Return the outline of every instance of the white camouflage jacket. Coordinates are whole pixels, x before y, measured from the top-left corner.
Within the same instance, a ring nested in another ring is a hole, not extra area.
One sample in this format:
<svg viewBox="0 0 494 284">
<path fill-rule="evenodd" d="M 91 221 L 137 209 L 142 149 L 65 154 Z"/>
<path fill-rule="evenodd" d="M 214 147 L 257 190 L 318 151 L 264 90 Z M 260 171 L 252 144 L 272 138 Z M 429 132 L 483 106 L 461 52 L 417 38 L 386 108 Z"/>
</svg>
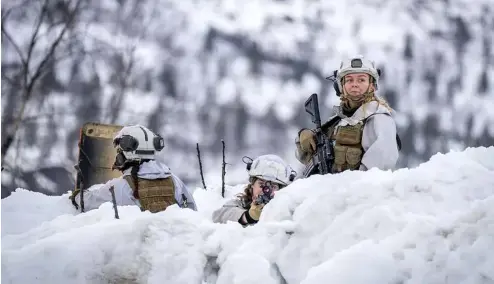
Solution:
<svg viewBox="0 0 494 284">
<path fill-rule="evenodd" d="M 399 156 L 398 144 L 396 139 L 397 129 L 395 122 L 390 112 L 384 105 L 380 104 L 376 101 L 372 101 L 359 107 L 351 117 L 347 117 L 343 115 L 340 107 L 335 107 L 336 115 L 342 117 L 334 131 L 336 131 L 339 126 L 354 125 L 367 118 L 367 120 L 364 126 L 362 137 L 362 145 L 364 152 L 361 162 L 360 170 L 367 170 L 375 167 L 383 170 L 394 169 L 398 160 Z M 297 159 L 302 162 L 307 158 L 308 153 L 303 152 L 300 147 L 299 136 L 295 141 L 297 149 L 295 154 Z"/>
<path fill-rule="evenodd" d="M 130 168 L 125 170 L 122 177 L 113 179 L 104 184 L 95 185 L 86 190 L 83 195 L 84 201 L 84 208 L 86 211 L 96 209 L 102 204 L 106 202 L 112 202 L 112 197 L 109 190 L 111 186 L 114 186 L 114 190 L 116 202 L 118 206 L 127 205 L 136 205 L 140 207 L 140 203 L 139 200 L 134 198 L 132 189 L 128 183 L 123 177 L 130 174 L 131 170 Z M 175 188 L 175 198 L 179 206 L 183 208 L 183 201 L 182 194 L 187 198 L 187 207 L 193 210 L 197 210 L 196 204 L 193 198 L 192 194 L 183 182 L 178 177 L 171 173 L 170 169 L 166 165 L 154 160 L 142 163 L 138 172 L 138 177 L 149 179 L 154 179 L 172 177 Z M 76 198 L 76 202 L 79 203 L 79 198 Z"/>
<path fill-rule="evenodd" d="M 240 198 L 236 197 L 233 199 L 228 201 L 220 208 L 213 212 L 212 218 L 213 222 L 218 223 L 226 223 L 229 221 L 238 222 L 241 217 L 248 209 L 244 204 L 244 202 Z"/>
</svg>

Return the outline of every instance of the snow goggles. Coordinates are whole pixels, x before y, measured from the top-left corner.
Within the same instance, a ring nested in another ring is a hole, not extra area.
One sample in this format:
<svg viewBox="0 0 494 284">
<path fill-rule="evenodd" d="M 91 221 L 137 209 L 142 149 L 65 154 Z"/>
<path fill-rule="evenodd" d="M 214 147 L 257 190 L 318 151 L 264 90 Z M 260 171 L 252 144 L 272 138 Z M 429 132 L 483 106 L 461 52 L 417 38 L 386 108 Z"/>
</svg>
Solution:
<svg viewBox="0 0 494 284">
<path fill-rule="evenodd" d="M 121 135 L 123 136 L 114 139 L 113 142 L 114 147 L 119 147 L 122 151 L 127 152 L 132 152 L 138 149 L 139 144 L 138 140 L 133 137 L 134 136 L 126 135 Z"/>
</svg>

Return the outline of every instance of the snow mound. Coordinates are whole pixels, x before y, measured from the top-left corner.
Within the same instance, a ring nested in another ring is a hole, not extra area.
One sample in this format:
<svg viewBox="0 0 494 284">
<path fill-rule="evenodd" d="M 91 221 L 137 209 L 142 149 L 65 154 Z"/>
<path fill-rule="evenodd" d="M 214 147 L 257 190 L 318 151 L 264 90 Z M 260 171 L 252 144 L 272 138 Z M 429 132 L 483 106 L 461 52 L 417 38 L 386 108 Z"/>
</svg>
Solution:
<svg viewBox="0 0 494 284">
<path fill-rule="evenodd" d="M 97 210 L 77 215 L 66 196 L 50 197 L 20 189 L 2 201 L 2 282 L 9 283 L 302 283 L 343 283 L 347 284 L 390 283 L 494 283 L 494 185 L 494 147 L 484 148 L 469 148 L 463 151 L 436 155 L 417 168 L 392 171 L 345 172 L 337 175 L 317 176 L 298 180 L 283 190 L 267 205 L 259 223 L 244 229 L 237 223 L 213 224 L 210 213 L 227 201 L 220 196 L 221 189 L 197 189 L 194 194 L 199 207 L 199 213 L 173 206 L 157 215 L 139 211 L 136 207 L 119 207 L 120 220 L 114 219 L 111 204 L 105 203 Z M 243 186 L 227 187 L 228 198 L 242 190 Z"/>
</svg>

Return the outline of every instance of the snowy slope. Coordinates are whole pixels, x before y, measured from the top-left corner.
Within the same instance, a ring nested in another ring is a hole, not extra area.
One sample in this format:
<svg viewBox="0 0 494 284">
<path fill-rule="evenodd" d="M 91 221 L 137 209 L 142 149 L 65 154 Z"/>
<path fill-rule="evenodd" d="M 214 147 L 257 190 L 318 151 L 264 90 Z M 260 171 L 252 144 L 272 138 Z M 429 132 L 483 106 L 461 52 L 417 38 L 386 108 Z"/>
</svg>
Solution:
<svg viewBox="0 0 494 284">
<path fill-rule="evenodd" d="M 402 169 L 395 172 L 372 170 L 368 172 L 349 172 L 332 176 L 318 176 L 296 181 L 277 195 L 264 211 L 259 224 L 245 229 L 237 223 L 215 224 L 210 221 L 211 212 L 225 201 L 219 194 L 219 190 L 195 190 L 200 212 L 172 207 L 159 214 L 142 213 L 134 207 L 119 207 L 121 219 L 114 220 L 111 204 L 104 204 L 96 210 L 78 216 L 68 204 L 67 196 L 49 197 L 19 189 L 2 202 L 2 283 L 260 283 L 343 283 L 347 284 L 392 283 L 494 283 L 494 237 L 494 147 L 486 148 L 469 148 L 462 152 L 435 155 L 430 161 L 413 169 Z M 242 190 L 242 185 L 228 188 L 228 197 Z"/>
</svg>

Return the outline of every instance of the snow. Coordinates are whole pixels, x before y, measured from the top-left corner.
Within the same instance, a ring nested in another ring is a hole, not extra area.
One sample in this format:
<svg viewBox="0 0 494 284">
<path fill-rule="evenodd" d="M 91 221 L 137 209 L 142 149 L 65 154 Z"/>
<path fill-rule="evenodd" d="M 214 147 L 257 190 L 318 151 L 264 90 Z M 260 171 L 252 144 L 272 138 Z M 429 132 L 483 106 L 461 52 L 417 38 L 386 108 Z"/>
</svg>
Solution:
<svg viewBox="0 0 494 284">
<path fill-rule="evenodd" d="M 216 224 L 211 221 L 211 213 L 244 188 L 245 184 L 226 187 L 226 199 L 220 196 L 221 187 L 214 183 L 206 190 L 197 187 L 194 193 L 199 212 L 172 206 L 157 215 L 140 211 L 135 207 L 119 207 L 120 219 L 114 219 L 111 203 L 106 203 L 96 210 L 79 215 L 68 201 L 68 194 L 61 196 L 48 196 L 19 188 L 2 202 L 2 282 L 11 283 L 324 283 L 494 283 L 494 237 L 494 148 L 473 148 L 436 155 L 416 168 L 391 171 L 346 172 L 338 175 L 316 176 L 298 180 L 278 193 L 266 207 L 257 226 L 243 228 L 238 223 Z"/>
</svg>

